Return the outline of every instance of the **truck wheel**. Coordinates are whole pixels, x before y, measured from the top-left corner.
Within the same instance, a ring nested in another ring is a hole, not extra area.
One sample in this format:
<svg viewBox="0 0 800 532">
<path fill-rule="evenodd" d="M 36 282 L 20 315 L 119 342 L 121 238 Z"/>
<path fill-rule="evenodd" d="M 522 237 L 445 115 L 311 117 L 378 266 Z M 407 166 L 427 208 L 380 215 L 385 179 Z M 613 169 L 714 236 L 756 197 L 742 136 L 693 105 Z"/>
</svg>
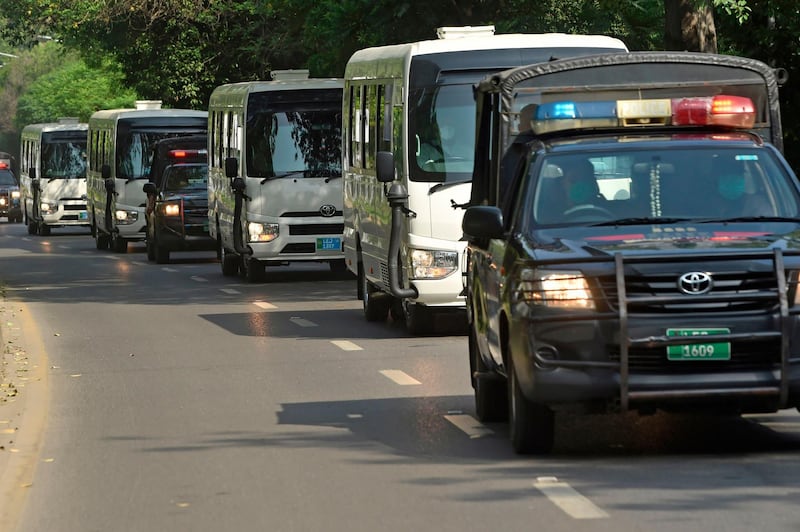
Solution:
<svg viewBox="0 0 800 532">
<path fill-rule="evenodd" d="M 507 384 L 499 375 L 495 378 L 475 378 L 475 372 L 485 374 L 490 370 L 483 361 L 478 350 L 476 333 L 471 325 L 468 340 L 468 347 L 470 359 L 470 367 L 473 372 L 472 383 L 474 390 L 476 414 L 478 420 L 482 422 L 489 422 L 506 421 L 508 417 L 508 389 Z"/>
<path fill-rule="evenodd" d="M 151 238 L 147 237 L 145 242 L 146 246 L 146 250 L 147 256 L 148 261 L 154 262 L 156 259 L 154 246 Z"/>
<path fill-rule="evenodd" d="M 359 267 L 359 278 L 358 280 L 362 297 L 363 310 L 366 320 L 370 322 L 382 322 L 387 320 L 391 300 L 387 295 L 383 294 L 368 281 L 363 270 L 363 267 Z"/>
<path fill-rule="evenodd" d="M 222 246 L 220 251 L 221 255 L 220 261 L 222 273 L 223 275 L 228 277 L 237 275 L 239 271 L 239 265 L 240 261 L 238 256 L 230 253 Z"/>
<path fill-rule="evenodd" d="M 170 250 L 162 245 L 156 240 L 153 245 L 154 249 L 154 254 L 156 264 L 168 264 L 170 261 Z"/>
<path fill-rule="evenodd" d="M 554 439 L 555 420 L 553 411 L 545 405 L 529 401 L 521 391 L 514 367 L 509 364 L 508 373 L 509 432 L 513 450 L 519 454 L 547 454 L 552 450 Z"/>
</svg>

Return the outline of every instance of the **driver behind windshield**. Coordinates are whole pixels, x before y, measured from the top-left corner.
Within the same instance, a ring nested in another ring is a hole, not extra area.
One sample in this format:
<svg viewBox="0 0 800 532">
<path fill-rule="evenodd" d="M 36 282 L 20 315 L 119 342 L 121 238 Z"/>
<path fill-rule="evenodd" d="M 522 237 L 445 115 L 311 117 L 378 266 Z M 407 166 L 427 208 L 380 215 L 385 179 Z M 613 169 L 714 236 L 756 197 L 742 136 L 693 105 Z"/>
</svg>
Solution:
<svg viewBox="0 0 800 532">
<path fill-rule="evenodd" d="M 541 206 L 541 211 L 538 217 L 541 223 L 552 223 L 562 221 L 566 218 L 583 210 L 602 209 L 607 208 L 607 201 L 600 192 L 592 163 L 584 158 L 570 158 L 560 160 L 557 167 L 552 167 L 551 171 L 560 170 L 556 175 L 550 173 L 551 177 L 543 177 L 545 181 L 542 186 L 544 197 L 548 198 Z"/>
</svg>

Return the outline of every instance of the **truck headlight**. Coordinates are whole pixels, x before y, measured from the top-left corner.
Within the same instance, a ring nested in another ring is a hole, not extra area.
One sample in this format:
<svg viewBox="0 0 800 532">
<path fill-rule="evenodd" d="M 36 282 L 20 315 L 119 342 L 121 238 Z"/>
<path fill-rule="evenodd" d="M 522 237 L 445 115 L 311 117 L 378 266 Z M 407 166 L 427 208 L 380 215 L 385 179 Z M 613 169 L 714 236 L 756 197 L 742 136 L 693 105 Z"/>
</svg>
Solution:
<svg viewBox="0 0 800 532">
<path fill-rule="evenodd" d="M 520 271 L 514 294 L 516 300 L 539 306 L 595 310 L 595 305 L 587 281 L 581 272 L 575 271 L 541 271 L 527 268 Z"/>
<path fill-rule="evenodd" d="M 135 223 L 138 219 L 138 212 L 130 210 L 115 210 L 115 218 L 118 224 L 123 225 L 129 225 Z"/>
<path fill-rule="evenodd" d="M 409 249 L 410 271 L 409 275 L 411 279 L 440 279 L 446 277 L 454 272 L 458 270 L 458 253 L 454 251 L 415 249 Z"/>
<path fill-rule="evenodd" d="M 162 205 L 162 211 L 165 216 L 170 217 L 179 217 L 181 214 L 181 208 L 180 204 L 176 202 L 177 203 L 166 203 Z"/>
<path fill-rule="evenodd" d="M 279 225 L 274 223 L 262 223 L 250 222 L 248 225 L 249 242 L 270 242 L 279 237 Z"/>
</svg>

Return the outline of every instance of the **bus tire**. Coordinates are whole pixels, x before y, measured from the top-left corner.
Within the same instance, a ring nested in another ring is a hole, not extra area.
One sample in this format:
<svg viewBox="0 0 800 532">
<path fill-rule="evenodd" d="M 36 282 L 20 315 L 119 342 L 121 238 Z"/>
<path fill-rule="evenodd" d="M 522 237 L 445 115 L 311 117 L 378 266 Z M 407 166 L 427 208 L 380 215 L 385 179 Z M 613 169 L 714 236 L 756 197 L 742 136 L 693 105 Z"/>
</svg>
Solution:
<svg viewBox="0 0 800 532">
<path fill-rule="evenodd" d="M 239 271 L 239 258 L 237 255 L 230 253 L 221 245 L 220 252 L 220 262 L 222 274 L 227 277 L 236 276 Z"/>
</svg>

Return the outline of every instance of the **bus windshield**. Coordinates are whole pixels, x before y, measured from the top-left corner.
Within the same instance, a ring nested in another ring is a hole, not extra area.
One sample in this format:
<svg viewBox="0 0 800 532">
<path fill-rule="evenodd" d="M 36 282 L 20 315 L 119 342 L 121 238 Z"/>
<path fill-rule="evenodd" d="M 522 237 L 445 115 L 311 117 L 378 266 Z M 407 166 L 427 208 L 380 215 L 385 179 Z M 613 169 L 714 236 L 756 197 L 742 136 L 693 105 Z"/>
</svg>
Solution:
<svg viewBox="0 0 800 532">
<path fill-rule="evenodd" d="M 85 178 L 87 165 L 86 152 L 86 136 L 84 131 L 82 139 L 56 138 L 49 139 L 44 134 L 41 149 L 41 174 L 43 178 L 54 179 L 68 179 Z"/>
<path fill-rule="evenodd" d="M 473 168 L 475 133 L 475 106 L 472 93 L 472 86 L 467 84 L 428 87 L 411 90 L 409 99 L 410 149 L 409 157 L 410 178 L 415 181 L 439 182 L 470 181 Z"/>
<path fill-rule="evenodd" d="M 270 102 L 262 92 L 252 95 L 248 108 L 246 143 L 246 154 L 247 176 L 267 179 L 285 177 L 341 177 L 341 93 L 335 93 L 339 99 L 329 101 L 282 103 Z"/>
</svg>

